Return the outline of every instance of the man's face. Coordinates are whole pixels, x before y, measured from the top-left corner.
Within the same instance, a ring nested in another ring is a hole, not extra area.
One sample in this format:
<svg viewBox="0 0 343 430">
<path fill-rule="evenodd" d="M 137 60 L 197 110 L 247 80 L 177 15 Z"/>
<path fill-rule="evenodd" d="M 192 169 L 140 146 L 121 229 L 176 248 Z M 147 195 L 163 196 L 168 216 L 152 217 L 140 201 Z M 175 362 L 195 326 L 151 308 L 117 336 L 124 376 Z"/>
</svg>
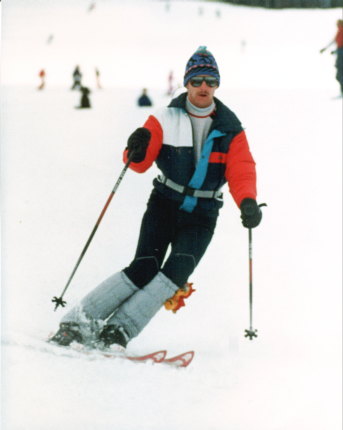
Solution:
<svg viewBox="0 0 343 430">
<path fill-rule="evenodd" d="M 205 81 L 202 81 L 201 85 L 196 87 L 192 85 L 192 79 L 187 82 L 186 87 L 188 91 L 188 97 L 190 102 L 195 106 L 201 108 L 206 108 L 212 104 L 215 90 L 218 88 L 218 84 L 214 87 L 209 86 Z M 205 77 L 211 77 L 208 75 L 200 75 L 196 78 Z"/>
</svg>

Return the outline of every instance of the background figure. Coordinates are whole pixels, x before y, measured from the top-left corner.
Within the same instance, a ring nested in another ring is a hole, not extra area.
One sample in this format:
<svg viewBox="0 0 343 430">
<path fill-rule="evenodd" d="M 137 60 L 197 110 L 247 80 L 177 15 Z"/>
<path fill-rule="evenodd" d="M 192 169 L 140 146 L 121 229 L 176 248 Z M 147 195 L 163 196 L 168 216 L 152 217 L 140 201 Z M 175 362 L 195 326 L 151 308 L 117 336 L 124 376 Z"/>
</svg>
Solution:
<svg viewBox="0 0 343 430">
<path fill-rule="evenodd" d="M 45 78 L 46 74 L 44 69 L 41 69 L 39 73 L 39 77 L 41 80 L 39 87 L 38 85 L 38 90 L 41 90 L 45 88 Z"/>
<path fill-rule="evenodd" d="M 92 12 L 95 8 L 96 4 L 95 2 L 92 2 L 88 8 L 88 12 Z"/>
<path fill-rule="evenodd" d="M 51 33 L 47 39 L 47 43 L 46 41 L 47 44 L 53 43 L 52 42 L 54 38 L 54 35 L 52 34 Z"/>
<path fill-rule="evenodd" d="M 76 66 L 75 70 L 74 71 L 72 77 L 73 75 L 73 84 L 71 88 L 71 90 L 77 89 L 81 89 L 82 84 L 81 86 L 82 75 L 80 71 L 79 66 Z"/>
<path fill-rule="evenodd" d="M 173 82 L 174 78 L 173 71 L 170 71 L 169 75 L 168 76 L 168 88 L 167 95 L 169 95 L 169 96 L 173 94 L 174 88 Z"/>
<path fill-rule="evenodd" d="M 80 89 L 81 93 L 81 97 L 79 109 L 86 108 L 91 108 L 91 102 L 90 104 L 89 94 L 92 92 L 86 87 L 81 87 Z"/>
<path fill-rule="evenodd" d="M 100 83 L 100 72 L 98 68 L 95 68 L 96 84 L 98 89 L 102 89 L 102 87 Z"/>
<path fill-rule="evenodd" d="M 343 96 L 343 20 L 337 20 L 337 32 L 333 40 L 329 42 L 330 43 L 319 51 L 322 53 L 328 49 L 331 45 L 336 44 L 336 50 L 332 51 L 331 54 L 337 54 L 335 65 L 336 69 L 336 78 L 340 85 L 341 97 Z"/>
<path fill-rule="evenodd" d="M 148 95 L 147 94 L 147 89 L 144 88 L 142 91 L 142 95 L 139 97 L 138 102 L 138 106 L 152 106 L 152 102 Z"/>
</svg>

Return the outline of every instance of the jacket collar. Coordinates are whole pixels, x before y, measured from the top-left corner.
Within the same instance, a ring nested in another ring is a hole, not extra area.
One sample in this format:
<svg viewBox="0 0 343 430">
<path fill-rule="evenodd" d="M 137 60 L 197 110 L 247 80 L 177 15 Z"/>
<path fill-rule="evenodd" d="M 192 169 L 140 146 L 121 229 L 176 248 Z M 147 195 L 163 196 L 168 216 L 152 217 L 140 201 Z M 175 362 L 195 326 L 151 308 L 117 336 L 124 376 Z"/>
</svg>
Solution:
<svg viewBox="0 0 343 430">
<path fill-rule="evenodd" d="M 239 132 L 243 130 L 241 123 L 233 112 L 218 99 L 214 96 L 214 101 L 216 105 L 216 110 L 213 116 L 213 123 L 211 129 L 216 129 L 220 131 L 225 133 L 230 132 Z M 186 106 L 187 92 L 180 95 L 172 100 L 171 101 L 168 107 L 173 107 L 180 108 L 186 111 Z"/>
</svg>

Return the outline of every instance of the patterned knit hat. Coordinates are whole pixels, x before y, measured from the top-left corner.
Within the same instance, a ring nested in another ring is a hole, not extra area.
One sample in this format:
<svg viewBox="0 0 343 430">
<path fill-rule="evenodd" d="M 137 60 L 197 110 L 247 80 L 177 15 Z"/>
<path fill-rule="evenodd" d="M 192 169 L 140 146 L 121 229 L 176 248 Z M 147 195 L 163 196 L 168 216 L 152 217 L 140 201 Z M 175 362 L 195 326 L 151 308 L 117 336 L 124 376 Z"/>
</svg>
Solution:
<svg viewBox="0 0 343 430">
<path fill-rule="evenodd" d="M 194 54 L 190 58 L 187 63 L 184 78 L 184 86 L 186 86 L 188 82 L 192 77 L 200 75 L 209 75 L 215 77 L 218 81 L 218 86 L 220 83 L 220 76 L 218 67 L 215 59 L 212 54 L 208 51 L 206 46 L 200 46 Z"/>
</svg>

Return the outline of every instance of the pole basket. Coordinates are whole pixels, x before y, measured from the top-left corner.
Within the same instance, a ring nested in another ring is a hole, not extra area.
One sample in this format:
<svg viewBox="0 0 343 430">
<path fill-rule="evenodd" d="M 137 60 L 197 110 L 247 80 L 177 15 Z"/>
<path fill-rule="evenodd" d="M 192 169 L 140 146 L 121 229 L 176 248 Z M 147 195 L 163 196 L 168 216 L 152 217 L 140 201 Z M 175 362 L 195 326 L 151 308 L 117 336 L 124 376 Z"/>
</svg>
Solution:
<svg viewBox="0 0 343 430">
<path fill-rule="evenodd" d="M 245 337 L 247 337 L 251 340 L 253 340 L 253 338 L 257 338 L 258 336 L 257 334 L 257 330 L 252 329 L 249 329 L 245 330 Z"/>
<path fill-rule="evenodd" d="M 53 303 L 55 303 L 55 309 L 53 310 L 57 311 L 55 310 L 59 307 L 57 306 L 65 307 L 66 303 L 66 301 L 62 299 L 62 297 L 57 298 L 59 297 L 54 296 L 52 300 Z"/>
</svg>

